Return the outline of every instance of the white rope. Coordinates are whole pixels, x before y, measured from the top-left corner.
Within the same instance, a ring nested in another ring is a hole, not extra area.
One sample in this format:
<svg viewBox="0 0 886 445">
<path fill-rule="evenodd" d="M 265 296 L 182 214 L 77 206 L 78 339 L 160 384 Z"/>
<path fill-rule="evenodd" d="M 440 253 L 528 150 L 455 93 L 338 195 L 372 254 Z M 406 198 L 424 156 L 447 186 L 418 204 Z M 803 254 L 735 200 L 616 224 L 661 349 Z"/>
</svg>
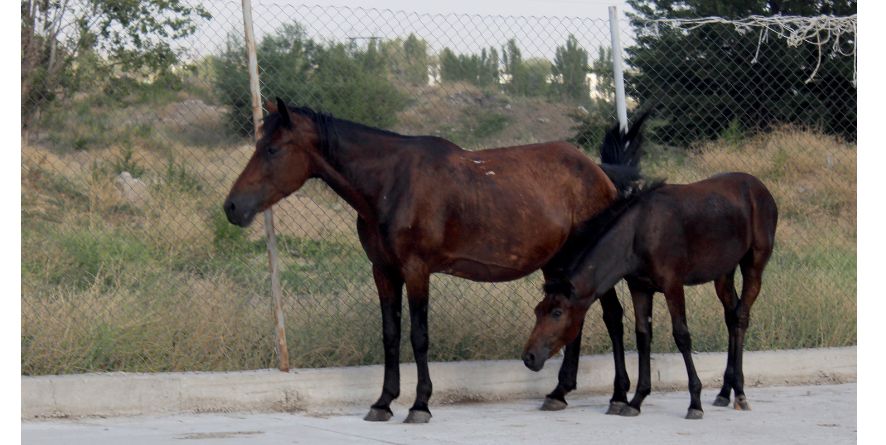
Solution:
<svg viewBox="0 0 886 445">
<path fill-rule="evenodd" d="M 738 33 L 743 34 L 759 28 L 758 44 L 752 63 L 757 63 L 761 45 L 766 43 L 770 32 L 784 39 L 790 47 L 797 47 L 803 44 L 815 45 L 818 49 L 818 59 L 817 64 L 806 82 L 812 81 L 820 68 L 823 50 L 826 45 L 830 45 L 833 53 L 843 56 L 852 56 L 854 60 L 852 85 L 857 87 L 857 58 L 856 53 L 857 33 L 857 14 L 849 16 L 831 16 L 825 15 L 808 17 L 802 16 L 762 16 L 754 15 L 740 20 L 731 20 L 719 17 L 710 17 L 683 19 L 660 19 L 644 20 L 648 27 L 652 27 L 657 34 L 659 25 L 667 25 L 675 29 L 692 30 L 706 25 L 715 24 L 732 25 Z M 849 49 L 844 49 L 843 43 L 850 41 Z"/>
</svg>

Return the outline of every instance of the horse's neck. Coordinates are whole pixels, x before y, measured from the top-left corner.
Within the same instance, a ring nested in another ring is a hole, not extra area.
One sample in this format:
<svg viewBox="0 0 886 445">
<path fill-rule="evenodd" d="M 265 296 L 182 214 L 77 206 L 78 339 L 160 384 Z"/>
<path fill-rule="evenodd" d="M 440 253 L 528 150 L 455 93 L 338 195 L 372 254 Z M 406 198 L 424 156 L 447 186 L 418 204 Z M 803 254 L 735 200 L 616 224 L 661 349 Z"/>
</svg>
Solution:
<svg viewBox="0 0 886 445">
<path fill-rule="evenodd" d="M 390 176 L 391 172 L 385 170 L 385 166 L 392 165 L 384 162 L 378 162 L 380 157 L 394 156 L 394 150 L 379 150 L 378 146 L 384 143 L 385 136 L 380 136 L 372 134 L 350 134 L 340 138 L 336 147 L 329 152 L 324 158 L 324 166 L 319 176 L 325 182 L 356 211 L 361 218 L 368 222 L 377 222 L 377 204 L 380 198 L 384 178 Z"/>
<path fill-rule="evenodd" d="M 583 256 L 577 263 L 570 275 L 570 281 L 575 287 L 577 295 L 581 298 L 592 298 L 592 302 L 611 288 L 624 277 L 634 271 L 637 264 L 637 258 L 634 252 L 633 245 L 635 226 L 631 220 L 624 219 L 608 230 Z"/>
</svg>

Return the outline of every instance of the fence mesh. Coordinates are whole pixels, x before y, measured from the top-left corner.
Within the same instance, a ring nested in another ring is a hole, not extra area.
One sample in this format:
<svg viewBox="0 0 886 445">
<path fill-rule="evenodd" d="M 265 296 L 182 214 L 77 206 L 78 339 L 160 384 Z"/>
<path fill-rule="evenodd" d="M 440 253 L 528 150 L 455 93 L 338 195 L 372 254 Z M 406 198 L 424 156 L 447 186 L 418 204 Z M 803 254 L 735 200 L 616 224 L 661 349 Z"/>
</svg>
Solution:
<svg viewBox="0 0 886 445">
<path fill-rule="evenodd" d="M 197 32 L 168 42 L 183 62 L 161 75 L 105 65 L 109 54 L 67 46 L 71 35 L 58 34 L 58 57 L 68 65 L 56 73 L 46 69 L 47 53 L 31 61 L 23 48 L 23 85 L 22 204 L 22 373 L 35 374 L 105 371 L 227 370 L 274 367 L 273 316 L 262 221 L 244 230 L 226 223 L 220 204 L 252 152 L 250 104 L 239 1 L 204 4 L 210 18 L 195 20 Z M 652 27 L 638 18 L 620 23 L 625 54 L 629 109 L 653 107 L 644 170 L 675 183 L 694 181 L 722 171 L 747 171 L 762 178 L 781 207 L 776 252 L 765 275 L 763 292 L 754 309 L 747 344 L 750 349 L 844 345 L 856 343 L 855 91 L 851 59 L 827 53 L 814 80 L 807 83 L 816 49 L 790 46 L 774 38 L 759 45 L 759 36 L 716 23 L 690 30 Z M 582 18 L 482 16 L 262 3 L 253 6 L 262 94 L 406 134 L 438 134 L 470 149 L 567 139 L 584 146 L 592 157 L 604 130 L 615 121 L 608 21 Z M 369 263 L 355 234 L 356 213 L 323 183 L 314 180 L 275 206 L 290 361 L 295 368 L 383 362 L 380 315 Z M 507 283 L 476 283 L 442 275 L 432 276 L 430 326 L 431 360 L 515 358 L 534 322 L 533 305 L 542 297 L 539 272 Z M 720 306 L 710 285 L 688 290 L 689 324 L 697 350 L 725 350 L 727 339 Z M 609 350 L 599 308 L 592 309 L 585 327 L 584 352 Z M 667 332 L 657 334 L 653 345 L 656 350 L 674 350 Z M 633 309 L 625 287 L 618 286 L 630 328 Z M 667 312 L 657 300 L 654 324 L 669 326 Z M 38 30 L 41 49 L 51 38 Z M 403 344 L 404 361 L 412 357 L 407 341 Z"/>
</svg>

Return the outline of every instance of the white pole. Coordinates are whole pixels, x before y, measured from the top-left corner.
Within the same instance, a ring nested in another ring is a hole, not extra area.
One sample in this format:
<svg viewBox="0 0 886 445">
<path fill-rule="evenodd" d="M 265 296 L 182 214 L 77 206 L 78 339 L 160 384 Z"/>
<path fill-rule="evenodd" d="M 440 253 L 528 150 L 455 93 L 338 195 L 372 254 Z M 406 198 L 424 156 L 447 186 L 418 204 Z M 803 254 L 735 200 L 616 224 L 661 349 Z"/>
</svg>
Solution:
<svg viewBox="0 0 886 445">
<path fill-rule="evenodd" d="M 284 316 L 282 308 L 282 293 L 280 281 L 277 251 L 272 209 L 268 208 L 264 213 L 264 225 L 268 250 L 271 281 L 271 288 L 274 302 L 276 351 L 278 358 L 278 370 L 285 372 L 289 372 L 289 361 L 285 330 Z M 248 60 L 248 67 L 254 130 L 254 137 L 257 137 L 262 117 L 261 99 L 259 85 L 256 50 L 252 19 L 250 0 L 242 0 L 242 7 L 244 20 L 245 38 Z"/>
<path fill-rule="evenodd" d="M 611 48 L 613 63 L 615 90 L 615 96 L 618 120 L 622 129 L 627 129 L 628 125 L 626 110 L 626 102 L 624 82 L 622 51 L 619 28 L 619 19 L 617 6 L 611 6 L 608 8 L 611 34 Z"/>
</svg>

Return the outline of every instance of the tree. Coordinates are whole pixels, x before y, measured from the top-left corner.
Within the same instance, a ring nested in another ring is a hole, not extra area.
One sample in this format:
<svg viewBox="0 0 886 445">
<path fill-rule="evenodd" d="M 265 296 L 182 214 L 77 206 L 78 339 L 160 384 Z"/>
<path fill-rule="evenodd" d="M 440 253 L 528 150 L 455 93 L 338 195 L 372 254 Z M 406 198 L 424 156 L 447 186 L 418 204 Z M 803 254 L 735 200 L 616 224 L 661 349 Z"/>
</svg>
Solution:
<svg viewBox="0 0 886 445">
<path fill-rule="evenodd" d="M 353 43 L 346 44 L 333 42 L 320 44 L 307 37 L 303 27 L 297 23 L 283 25 L 276 31 L 263 37 L 257 48 L 258 63 L 265 97 L 279 96 L 290 102 L 311 107 L 317 110 L 331 113 L 339 117 L 379 127 L 388 127 L 396 123 L 396 113 L 404 107 L 405 99 L 389 79 L 388 64 L 384 47 L 372 39 L 364 49 Z M 251 110 L 244 44 L 237 34 L 228 37 L 226 49 L 215 60 L 215 88 L 221 102 L 230 108 L 229 125 L 231 129 L 242 134 L 252 133 Z"/>
<path fill-rule="evenodd" d="M 69 96 L 96 79 L 96 75 L 83 76 L 82 70 L 98 70 L 121 78 L 125 72 L 132 75 L 157 77 L 172 76 L 172 68 L 180 63 L 179 55 L 171 46 L 173 41 L 193 34 L 196 29 L 196 20 L 212 18 L 202 6 L 193 6 L 184 0 L 21 0 L 21 90 L 23 126 L 27 126 L 33 114 L 39 106 L 60 96 Z"/>
<path fill-rule="evenodd" d="M 596 78 L 595 90 L 598 97 L 603 100 L 611 103 L 614 99 L 615 92 L 613 66 L 612 53 L 611 48 L 607 47 L 600 47 L 597 58 L 592 61 L 590 71 Z"/>
<path fill-rule="evenodd" d="M 474 54 L 468 55 L 456 54 L 448 48 L 444 48 L 440 55 L 441 77 L 444 82 L 450 82 L 467 81 L 479 86 L 488 86 L 497 85 L 499 80 L 499 62 L 498 53 L 496 48 L 482 49 L 480 55 Z"/>
<path fill-rule="evenodd" d="M 589 90 L 586 78 L 587 73 L 589 72 L 587 51 L 580 47 L 577 40 L 574 35 L 570 34 L 565 45 L 556 47 L 554 63 L 552 68 L 552 72 L 556 78 L 558 91 L 561 96 L 565 98 L 569 98 L 580 101 L 586 101 L 589 97 Z"/>
<path fill-rule="evenodd" d="M 856 89 L 851 84 L 853 65 L 852 57 L 824 57 L 815 81 L 806 82 L 817 62 L 818 48 L 813 45 L 787 46 L 785 40 L 771 36 L 757 48 L 759 36 L 757 32 L 739 33 L 730 25 L 711 24 L 688 30 L 678 30 L 662 27 L 656 31 L 643 25 L 646 19 L 716 16 L 736 19 L 754 15 L 850 15 L 856 13 L 856 0 L 797 1 L 787 2 L 779 0 L 758 1 L 740 0 L 705 1 L 701 0 L 627 0 L 637 14 L 630 16 L 637 35 L 636 45 L 627 49 L 628 63 L 634 70 L 625 75 L 629 86 L 640 102 L 653 101 L 657 103 L 656 117 L 665 120 L 652 135 L 660 142 L 676 145 L 685 145 L 697 140 L 716 138 L 731 126 L 740 130 L 765 130 L 781 122 L 813 127 L 854 139 L 856 131 Z"/>
<path fill-rule="evenodd" d="M 428 81 L 428 66 L 429 64 L 427 50 L 427 43 L 423 40 L 410 33 L 403 43 L 403 49 L 406 57 L 406 61 L 404 69 L 405 78 L 412 83 L 418 85 L 425 85 Z"/>
<path fill-rule="evenodd" d="M 503 73 L 507 75 L 508 81 L 505 85 L 505 89 L 509 94 L 527 96 L 545 96 L 548 91 L 548 77 L 551 72 L 551 63 L 545 59 L 535 59 L 524 60 L 515 39 L 511 38 L 502 49 L 502 59 L 504 67 Z"/>
</svg>

